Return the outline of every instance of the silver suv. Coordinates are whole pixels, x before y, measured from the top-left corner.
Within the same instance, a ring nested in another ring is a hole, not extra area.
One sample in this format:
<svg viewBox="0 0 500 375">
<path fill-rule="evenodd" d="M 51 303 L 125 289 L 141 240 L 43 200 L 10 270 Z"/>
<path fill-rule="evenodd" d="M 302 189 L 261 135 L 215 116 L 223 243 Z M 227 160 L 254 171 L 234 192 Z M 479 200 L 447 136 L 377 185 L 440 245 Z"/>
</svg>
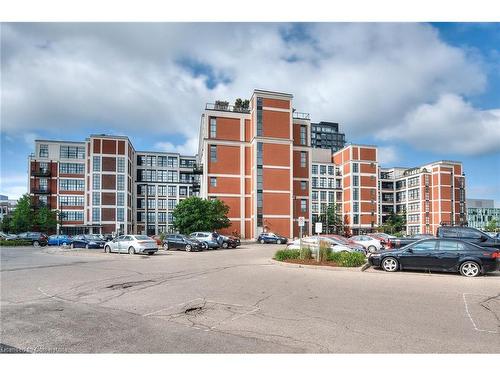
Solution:
<svg viewBox="0 0 500 375">
<path fill-rule="evenodd" d="M 208 249 L 217 249 L 221 246 L 220 245 L 216 238 L 215 238 L 211 232 L 194 232 L 190 234 L 190 237 L 192 237 L 205 244 Z"/>
</svg>

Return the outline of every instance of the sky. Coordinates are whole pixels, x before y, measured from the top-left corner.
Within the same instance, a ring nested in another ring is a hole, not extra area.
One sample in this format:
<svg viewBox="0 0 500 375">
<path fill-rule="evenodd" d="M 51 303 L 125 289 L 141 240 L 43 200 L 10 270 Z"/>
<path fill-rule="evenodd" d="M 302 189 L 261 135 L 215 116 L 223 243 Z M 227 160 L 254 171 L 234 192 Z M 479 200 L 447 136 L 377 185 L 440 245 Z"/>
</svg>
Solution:
<svg viewBox="0 0 500 375">
<path fill-rule="evenodd" d="M 237 98 L 249 98 L 254 88 L 293 93 L 296 111 L 310 113 L 312 121 L 338 121 L 349 142 L 373 144 L 380 146 L 379 159 L 381 166 L 415 166 L 442 159 L 463 161 L 466 177 L 468 198 L 494 199 L 500 208 L 500 23 L 160 23 L 1 23 L 1 148 L 0 193 L 15 199 L 27 191 L 27 157 L 34 149 L 34 139 L 84 140 L 88 135 L 96 133 L 128 135 L 137 150 L 173 151 L 193 155 L 197 149 L 200 115 L 206 103 L 221 100 L 232 102 Z"/>
</svg>

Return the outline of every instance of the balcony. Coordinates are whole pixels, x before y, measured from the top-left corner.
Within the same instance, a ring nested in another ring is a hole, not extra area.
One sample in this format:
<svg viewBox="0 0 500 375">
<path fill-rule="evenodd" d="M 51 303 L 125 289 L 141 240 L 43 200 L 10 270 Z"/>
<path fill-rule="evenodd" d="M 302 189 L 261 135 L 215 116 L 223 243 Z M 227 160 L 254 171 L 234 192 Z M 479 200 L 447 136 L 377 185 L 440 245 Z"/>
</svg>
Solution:
<svg viewBox="0 0 500 375">
<path fill-rule="evenodd" d="M 50 194 L 50 189 L 48 187 L 44 188 L 39 187 L 35 187 L 33 188 L 32 189 L 32 193 L 37 194 Z"/>
<path fill-rule="evenodd" d="M 306 120 L 310 120 L 310 114 L 308 113 L 298 112 L 294 111 L 293 114 L 293 118 L 295 119 Z"/>
<path fill-rule="evenodd" d="M 208 110 L 222 111 L 227 112 L 246 113 L 250 113 L 250 109 L 248 108 L 241 107 L 237 107 L 233 105 L 229 105 L 228 102 L 218 102 L 214 103 L 206 103 L 206 105 L 205 109 Z"/>
<path fill-rule="evenodd" d="M 199 175 L 203 174 L 203 165 L 199 164 L 201 165 L 195 164 L 193 167 L 193 174 L 197 174 Z"/>
<path fill-rule="evenodd" d="M 32 176 L 41 177 L 47 177 L 51 175 L 51 173 L 50 169 L 40 168 L 32 168 L 31 170 L 31 174 Z"/>
</svg>

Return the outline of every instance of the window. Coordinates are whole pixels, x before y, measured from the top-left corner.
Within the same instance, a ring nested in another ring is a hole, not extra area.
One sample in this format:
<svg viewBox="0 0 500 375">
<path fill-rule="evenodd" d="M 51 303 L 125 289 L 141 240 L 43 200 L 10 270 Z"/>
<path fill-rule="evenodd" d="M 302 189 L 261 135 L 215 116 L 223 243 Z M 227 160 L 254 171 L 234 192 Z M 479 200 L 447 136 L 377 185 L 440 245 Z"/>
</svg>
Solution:
<svg viewBox="0 0 500 375">
<path fill-rule="evenodd" d="M 177 196 L 177 186 L 173 186 L 169 185 L 168 188 L 168 196 Z"/>
<path fill-rule="evenodd" d="M 93 175 L 93 190 L 99 190 L 100 188 L 100 174 L 96 174 L 98 173 L 94 174 Z"/>
<path fill-rule="evenodd" d="M 414 245 L 410 245 L 411 249 L 415 252 L 417 252 L 421 253 L 433 251 L 435 248 L 435 242 L 433 241 L 424 241 Z"/>
<path fill-rule="evenodd" d="M 263 134 L 263 112 L 262 114 L 263 104 L 262 99 L 261 97 L 257 97 L 257 136 L 262 136 Z"/>
<path fill-rule="evenodd" d="M 171 168 L 177 168 L 178 164 L 178 158 L 176 157 L 169 156 L 168 159 L 167 166 Z M 181 163 L 181 166 L 183 166 L 183 163 Z M 184 161 L 183 159 L 182 161 Z"/>
<path fill-rule="evenodd" d="M 446 241 L 440 240 L 442 241 L 439 241 L 438 247 L 440 251 L 458 251 L 463 250 L 465 249 L 463 244 L 459 242 L 453 241 Z"/>
<path fill-rule="evenodd" d="M 357 163 L 353 163 L 353 173 L 358 173 L 359 171 L 359 164 Z"/>
<path fill-rule="evenodd" d="M 156 207 L 156 201 L 153 197 L 153 199 L 148 199 L 147 204 L 147 208 L 150 209 L 155 209 Z"/>
<path fill-rule="evenodd" d="M 175 209 L 177 202 L 175 199 L 169 199 L 168 202 L 168 209 L 171 210 Z"/>
<path fill-rule="evenodd" d="M 210 160 L 213 162 L 217 162 L 217 146 L 213 145 L 210 145 Z"/>
<path fill-rule="evenodd" d="M 263 190 L 263 170 L 261 166 L 258 166 L 257 169 L 257 189 L 259 190 Z"/>
<path fill-rule="evenodd" d="M 167 182 L 178 182 L 178 175 L 177 171 L 172 170 L 168 170 L 167 173 Z"/>
<path fill-rule="evenodd" d="M 301 203 L 301 212 L 303 212 L 303 213 L 307 211 L 307 200 L 303 199 L 302 198 L 300 205 Z"/>
<path fill-rule="evenodd" d="M 313 164 L 312 167 L 312 174 L 318 174 L 318 166 L 317 164 Z"/>
<path fill-rule="evenodd" d="M 304 168 L 307 166 L 307 152 L 302 151 L 300 154 L 300 166 Z"/>
<path fill-rule="evenodd" d="M 146 166 L 147 166 L 151 167 L 156 166 L 156 156 L 146 156 Z"/>
<path fill-rule="evenodd" d="M 167 220 L 167 213 L 165 212 L 159 212 L 158 215 L 158 222 L 163 223 L 165 223 Z M 161 232 L 164 232 L 164 228 L 163 231 Z"/>
<path fill-rule="evenodd" d="M 121 158 L 117 158 L 117 172 L 120 173 L 125 173 L 125 159 L 120 157 Z"/>
<path fill-rule="evenodd" d="M 210 119 L 210 138 L 216 138 L 217 129 L 216 118 L 212 117 Z"/>
<path fill-rule="evenodd" d="M 359 176 L 355 175 L 353 177 L 353 186 L 359 186 Z"/>
<path fill-rule="evenodd" d="M 92 221 L 95 222 L 99 222 L 100 220 L 100 208 L 93 208 L 92 213 Z"/>
<path fill-rule="evenodd" d="M 353 212 L 354 212 L 358 213 L 359 211 L 359 202 L 353 202 Z"/>
<path fill-rule="evenodd" d="M 84 159 L 85 157 L 85 148 L 80 146 L 60 146 L 60 158 L 69 159 Z"/>
<path fill-rule="evenodd" d="M 334 198 L 334 192 L 330 191 L 329 193 L 328 191 L 328 199 L 330 203 L 333 203 L 335 199 Z"/>
<path fill-rule="evenodd" d="M 306 181 L 302 181 L 300 182 L 301 186 L 301 190 L 307 190 L 307 183 Z"/>
<path fill-rule="evenodd" d="M 334 175 L 334 167 L 332 166 L 328 166 L 328 174 L 330 175 Z"/>
<path fill-rule="evenodd" d="M 262 142 L 258 142 L 257 145 L 257 164 L 258 166 L 262 166 L 263 164 L 263 144 Z"/>
<path fill-rule="evenodd" d="M 156 194 L 156 190 L 155 185 L 147 185 L 147 192 L 148 196 L 155 196 Z"/>
<path fill-rule="evenodd" d="M 359 200 L 359 188 L 354 188 L 353 191 L 353 200 Z"/>
<path fill-rule="evenodd" d="M 117 208 L 117 221 L 122 222 L 124 221 L 124 208 Z"/>
<path fill-rule="evenodd" d="M 317 213 L 319 209 L 318 203 L 312 203 L 312 211 L 313 213 Z"/>
<path fill-rule="evenodd" d="M 101 169 L 101 160 L 100 156 L 94 156 L 93 159 L 93 171 L 96 172 L 100 171 Z"/>
<path fill-rule="evenodd" d="M 312 191 L 312 199 L 313 201 L 317 201 L 318 199 L 318 191 Z"/>
<path fill-rule="evenodd" d="M 325 191 L 321 191 L 320 194 L 320 200 L 322 201 L 326 201 L 327 197 L 327 192 Z"/>
<path fill-rule="evenodd" d="M 328 181 L 328 188 L 329 188 L 333 189 L 335 186 L 335 182 L 334 178 L 329 178 Z"/>
<path fill-rule="evenodd" d="M 166 196 L 167 194 L 167 186 L 163 185 L 159 185 L 158 188 L 158 195 L 161 196 Z"/>
<path fill-rule="evenodd" d="M 318 177 L 312 177 L 312 186 L 313 188 L 317 188 L 318 186 Z"/>
<path fill-rule="evenodd" d="M 84 191 L 84 180 L 68 179 L 60 179 L 59 182 L 59 188 L 60 190 L 69 191 Z M 42 179 L 40 179 L 41 183 Z"/>
<path fill-rule="evenodd" d="M 60 196 L 59 199 L 59 205 L 62 206 L 84 206 L 84 197 L 82 196 Z"/>
<path fill-rule="evenodd" d="M 100 204 L 100 193 L 98 192 L 93 192 L 92 195 L 92 205 L 95 206 L 99 206 Z"/>
<path fill-rule="evenodd" d="M 59 166 L 59 172 L 62 174 L 84 174 L 85 172 L 84 168 L 84 164 L 76 163 L 60 163 Z"/>
<path fill-rule="evenodd" d="M 210 177 L 210 186 L 215 187 L 217 186 L 217 178 L 215 177 Z"/>
<path fill-rule="evenodd" d="M 179 196 L 187 196 L 187 187 L 183 186 L 180 186 L 179 189 Z"/>
<path fill-rule="evenodd" d="M 326 167 L 325 165 L 320 165 L 320 173 L 321 175 L 325 175 L 326 173 L 327 168 Z"/>
<path fill-rule="evenodd" d="M 327 186 L 327 179 L 325 177 L 321 177 L 320 180 L 320 188 L 326 188 Z"/>
<path fill-rule="evenodd" d="M 307 126 L 303 125 L 301 125 L 300 128 L 300 144 L 302 145 L 306 145 L 307 143 Z"/>
<path fill-rule="evenodd" d="M 124 175 L 117 175 L 117 190 L 121 191 L 125 190 L 125 180 Z"/>
<path fill-rule="evenodd" d="M 475 239 L 477 240 L 481 239 L 482 234 L 478 231 L 471 228 L 461 228 L 460 230 L 463 238 L 471 239 Z"/>
<path fill-rule="evenodd" d="M 173 222 L 173 216 L 172 212 L 168 212 L 167 215 L 167 220 L 169 223 Z"/>
<path fill-rule="evenodd" d="M 125 205 L 124 198 L 124 193 L 122 192 L 118 192 L 117 195 L 117 206 L 123 206 Z"/>
<path fill-rule="evenodd" d="M 46 144 L 40 144 L 39 153 L 39 157 L 43 157 L 47 158 L 49 156 L 48 151 L 48 145 Z"/>
<path fill-rule="evenodd" d="M 155 222 L 156 220 L 156 214 L 153 212 L 148 212 L 147 215 L 147 219 L 148 223 Z"/>
<path fill-rule="evenodd" d="M 157 181 L 166 182 L 168 181 L 168 176 L 167 171 L 163 170 L 158 170 L 157 173 Z"/>
<path fill-rule="evenodd" d="M 353 217 L 353 224 L 359 224 L 359 214 L 354 214 Z"/>
<path fill-rule="evenodd" d="M 83 211 L 61 211 L 60 216 L 61 220 L 64 221 L 83 221 L 84 219 Z"/>
<path fill-rule="evenodd" d="M 158 202 L 158 209 L 165 209 L 167 208 L 166 204 L 167 200 L 165 199 L 159 199 Z"/>
</svg>

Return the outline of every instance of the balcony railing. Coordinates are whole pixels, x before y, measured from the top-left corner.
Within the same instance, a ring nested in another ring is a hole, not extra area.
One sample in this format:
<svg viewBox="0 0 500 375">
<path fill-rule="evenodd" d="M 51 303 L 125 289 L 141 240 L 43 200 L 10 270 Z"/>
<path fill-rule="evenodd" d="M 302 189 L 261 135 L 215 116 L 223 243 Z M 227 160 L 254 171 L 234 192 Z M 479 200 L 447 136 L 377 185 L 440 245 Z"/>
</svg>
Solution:
<svg viewBox="0 0 500 375">
<path fill-rule="evenodd" d="M 51 173 L 50 169 L 40 168 L 32 168 L 31 171 L 32 176 L 43 177 L 47 177 L 51 175 Z"/>
<path fill-rule="evenodd" d="M 227 112 L 247 113 L 251 113 L 249 108 L 237 107 L 236 106 L 223 103 L 206 103 L 206 110 L 226 111 Z"/>
<path fill-rule="evenodd" d="M 50 194 L 50 189 L 48 188 L 34 187 L 32 190 L 33 193 L 36 194 Z"/>
<path fill-rule="evenodd" d="M 197 165 L 196 163 L 193 167 L 193 174 L 203 174 L 203 165 Z"/>
<path fill-rule="evenodd" d="M 296 119 L 310 120 L 310 114 L 308 113 L 298 112 L 294 111 L 293 114 L 293 118 Z"/>
</svg>

